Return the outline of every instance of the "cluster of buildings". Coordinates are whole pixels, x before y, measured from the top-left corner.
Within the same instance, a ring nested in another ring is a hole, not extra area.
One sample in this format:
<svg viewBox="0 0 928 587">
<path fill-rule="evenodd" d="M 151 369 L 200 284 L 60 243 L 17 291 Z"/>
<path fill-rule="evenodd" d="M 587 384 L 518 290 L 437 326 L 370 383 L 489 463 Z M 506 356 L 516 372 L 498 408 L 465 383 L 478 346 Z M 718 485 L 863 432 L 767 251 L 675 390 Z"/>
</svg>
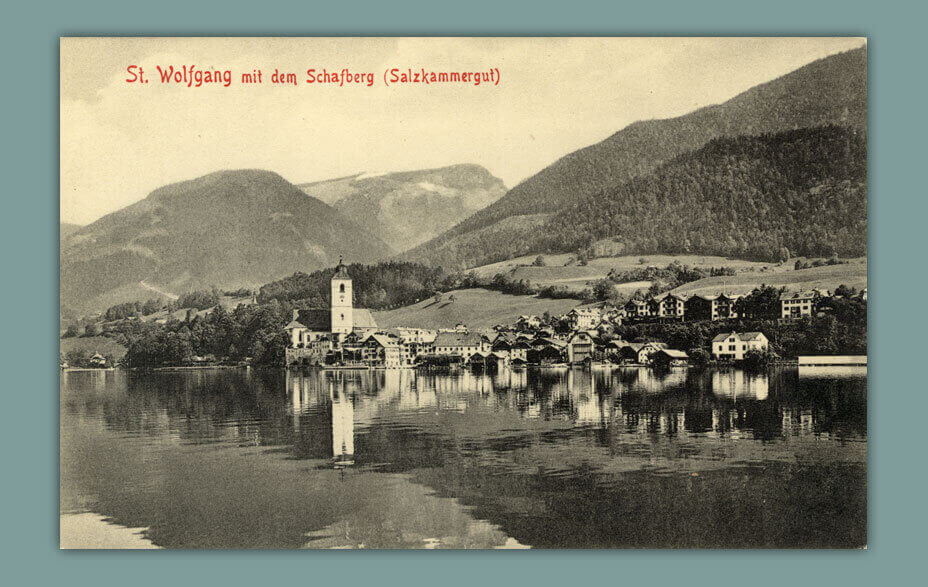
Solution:
<svg viewBox="0 0 928 587">
<path fill-rule="evenodd" d="M 286 351 L 286 365 L 329 365 L 395 368 L 414 366 L 446 366 L 463 365 L 489 367 L 535 364 L 580 364 L 603 358 L 638 364 L 650 364 L 656 355 L 663 352 L 670 363 L 685 361 L 685 353 L 669 349 L 662 343 L 630 343 L 602 338 L 604 327 L 622 323 L 617 309 L 575 308 L 560 318 L 570 325 L 570 333 L 557 335 L 536 316 L 522 316 L 513 328 L 479 333 L 470 331 L 462 325 L 449 329 L 395 328 L 379 329 L 370 310 L 352 307 L 352 281 L 345 264 L 339 263 L 331 280 L 331 300 L 329 309 L 295 310 L 291 321 L 285 326 L 290 342 Z"/>
<path fill-rule="evenodd" d="M 745 296 L 738 294 L 721 293 L 716 295 L 696 294 L 688 296 L 671 293 L 666 293 L 641 300 L 631 300 L 624 305 L 620 311 L 621 317 L 633 321 L 669 320 L 674 321 L 714 321 L 741 318 L 739 301 Z M 780 295 L 780 319 L 787 320 L 815 316 L 827 310 L 825 302 L 834 296 L 830 290 L 813 289 L 808 291 L 786 292 Z M 865 288 L 855 296 L 862 301 L 867 301 L 867 290 Z"/>
<path fill-rule="evenodd" d="M 331 303 L 329 309 L 295 310 L 291 322 L 285 326 L 290 340 L 286 353 L 286 365 L 328 365 L 395 368 L 417 366 L 468 366 L 489 367 L 534 364 L 580 364 L 595 361 L 643 365 L 659 363 L 673 366 L 687 363 L 689 358 L 684 351 L 669 348 L 662 342 L 629 342 L 614 338 L 613 330 L 625 320 L 664 318 L 676 320 L 722 320 L 739 317 L 737 302 L 742 296 L 721 294 L 715 296 L 697 295 L 685 297 L 669 293 L 644 300 L 631 300 L 621 308 L 578 307 L 559 317 L 559 323 L 568 325 L 569 333 L 558 333 L 538 316 L 521 316 L 512 326 L 500 326 L 485 332 L 472 332 L 462 325 L 449 329 L 396 328 L 379 329 L 370 310 L 352 307 L 352 279 L 343 263 L 339 263 L 331 280 Z M 710 350 L 713 358 L 722 361 L 740 361 L 751 350 L 765 351 L 770 343 L 762 332 L 727 332 L 714 337 Z M 791 319 L 814 315 L 821 301 L 831 296 L 830 292 L 812 291 L 783 294 L 781 319 Z M 866 301 L 866 288 L 859 295 Z"/>
</svg>

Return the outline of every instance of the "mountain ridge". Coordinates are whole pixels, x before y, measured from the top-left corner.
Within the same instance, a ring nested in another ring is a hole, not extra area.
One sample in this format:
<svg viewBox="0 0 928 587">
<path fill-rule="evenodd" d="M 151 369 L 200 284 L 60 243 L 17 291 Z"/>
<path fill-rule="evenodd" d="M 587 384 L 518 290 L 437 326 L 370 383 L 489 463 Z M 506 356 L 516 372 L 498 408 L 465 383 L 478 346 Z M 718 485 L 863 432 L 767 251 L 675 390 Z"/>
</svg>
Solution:
<svg viewBox="0 0 928 587">
<path fill-rule="evenodd" d="M 300 270 L 313 270 L 333 264 L 342 256 L 347 261 L 372 261 L 392 253 L 392 248 L 330 206 L 308 195 L 274 172 L 252 169 L 224 170 L 158 188 L 138 202 L 103 217 L 63 238 L 61 246 L 61 305 L 80 311 L 90 311 L 121 302 L 152 297 L 140 284 L 145 281 L 176 293 L 213 285 L 227 288 L 257 285 Z"/>
<path fill-rule="evenodd" d="M 496 202 L 469 217 L 443 234 L 404 253 L 403 258 L 423 262 L 458 262 L 453 252 L 440 250 L 470 232 L 486 228 L 505 218 L 557 212 L 584 197 L 651 172 L 661 164 L 681 154 L 695 150 L 714 138 L 725 136 L 753 135 L 831 124 L 866 129 L 866 72 L 867 50 L 866 46 L 817 60 L 784 75 L 753 87 L 720 104 L 704 107 L 679 117 L 634 122 L 604 140 L 565 155 L 531 177 L 522 181 Z M 490 260 L 489 256 L 470 260 L 479 266 Z M 499 250 L 491 254 L 499 260 Z"/>
</svg>

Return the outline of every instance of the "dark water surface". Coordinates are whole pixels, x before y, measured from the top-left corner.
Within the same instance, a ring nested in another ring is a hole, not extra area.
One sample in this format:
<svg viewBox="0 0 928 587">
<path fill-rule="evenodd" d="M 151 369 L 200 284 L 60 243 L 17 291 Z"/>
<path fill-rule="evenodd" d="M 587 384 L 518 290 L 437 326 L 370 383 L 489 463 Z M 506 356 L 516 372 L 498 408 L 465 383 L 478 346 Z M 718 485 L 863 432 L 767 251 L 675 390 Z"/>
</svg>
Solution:
<svg viewBox="0 0 928 587">
<path fill-rule="evenodd" d="M 403 371 L 285 373 L 281 371 L 209 370 L 158 373 L 94 372 L 61 373 L 61 514 L 93 512 L 120 526 L 143 529 L 152 543 L 169 548 L 258 548 L 721 547 L 858 547 L 866 544 L 866 371 L 781 369 L 759 377 L 736 370 L 698 372 L 595 368 L 592 372 L 579 370 L 505 371 L 496 375 L 440 375 Z"/>
</svg>

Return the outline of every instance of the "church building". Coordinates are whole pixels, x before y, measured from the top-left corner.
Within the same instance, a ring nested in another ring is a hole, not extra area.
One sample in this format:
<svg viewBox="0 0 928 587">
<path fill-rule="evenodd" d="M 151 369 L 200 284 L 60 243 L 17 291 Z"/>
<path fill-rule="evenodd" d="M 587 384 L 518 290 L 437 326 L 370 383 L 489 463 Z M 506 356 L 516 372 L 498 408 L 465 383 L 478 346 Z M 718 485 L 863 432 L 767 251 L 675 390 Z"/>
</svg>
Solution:
<svg viewBox="0 0 928 587">
<path fill-rule="evenodd" d="M 337 348 L 347 335 L 354 333 L 364 336 L 377 330 L 377 325 L 369 309 L 353 308 L 352 280 L 344 263 L 340 260 L 331 279 L 330 286 L 330 309 L 294 310 L 291 322 L 284 327 L 289 334 L 290 342 L 286 352 L 286 365 L 298 363 L 321 364 L 329 352 Z"/>
</svg>

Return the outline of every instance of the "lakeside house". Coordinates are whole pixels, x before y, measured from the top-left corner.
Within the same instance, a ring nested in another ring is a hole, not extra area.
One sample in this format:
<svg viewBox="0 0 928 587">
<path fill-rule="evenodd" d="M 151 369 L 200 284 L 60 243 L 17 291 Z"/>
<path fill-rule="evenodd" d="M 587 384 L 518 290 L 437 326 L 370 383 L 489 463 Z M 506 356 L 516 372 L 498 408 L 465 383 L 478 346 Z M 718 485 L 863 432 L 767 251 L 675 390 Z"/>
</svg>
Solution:
<svg viewBox="0 0 928 587">
<path fill-rule="evenodd" d="M 430 350 L 430 354 L 437 356 L 452 356 L 461 357 L 466 362 L 475 354 L 479 352 L 487 353 L 491 350 L 488 341 L 480 335 L 475 333 L 455 332 L 439 332 L 434 341 Z"/>
<path fill-rule="evenodd" d="M 718 334 L 712 341 L 712 354 L 715 359 L 720 360 L 733 360 L 738 361 L 743 360 L 745 353 L 753 350 L 764 351 L 769 349 L 769 342 L 766 336 L 761 332 L 746 332 L 742 333 L 734 332 Z"/>
<path fill-rule="evenodd" d="M 618 355 L 620 362 L 646 365 L 651 363 L 651 359 L 653 354 L 668 347 L 665 343 L 657 342 L 646 342 L 634 343 L 630 342 L 624 344 L 619 348 Z"/>
<path fill-rule="evenodd" d="M 528 353 L 532 347 L 524 337 L 514 337 L 510 335 L 500 334 L 493 341 L 491 347 L 492 352 L 513 364 L 523 364 L 527 362 L 528 358 Z"/>
<path fill-rule="evenodd" d="M 592 337 L 588 332 L 578 331 L 573 334 L 567 341 L 567 348 L 568 362 L 572 364 L 581 363 L 593 359 L 594 349 L 594 342 Z"/>
<path fill-rule="evenodd" d="M 680 350 L 663 348 L 650 355 L 651 364 L 671 367 L 686 366 L 689 361 L 689 357 L 687 353 Z"/>
</svg>

